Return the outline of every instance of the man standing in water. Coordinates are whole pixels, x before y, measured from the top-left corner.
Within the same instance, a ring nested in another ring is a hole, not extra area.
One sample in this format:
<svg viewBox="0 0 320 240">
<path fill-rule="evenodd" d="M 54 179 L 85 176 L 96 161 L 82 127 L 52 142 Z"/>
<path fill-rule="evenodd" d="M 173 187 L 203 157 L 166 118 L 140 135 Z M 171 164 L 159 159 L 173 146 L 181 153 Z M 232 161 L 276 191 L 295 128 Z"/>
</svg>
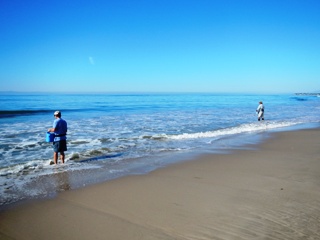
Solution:
<svg viewBox="0 0 320 240">
<path fill-rule="evenodd" d="M 66 140 L 67 126 L 67 122 L 61 118 L 61 112 L 59 111 L 55 111 L 54 114 L 55 119 L 53 123 L 53 127 L 48 129 L 48 132 L 52 132 L 55 134 L 55 138 L 53 144 L 54 153 L 53 157 L 54 161 L 54 165 L 58 163 L 58 153 L 60 153 L 60 158 L 63 164 L 65 160 L 65 156 L 64 152 L 67 151 Z"/>
<path fill-rule="evenodd" d="M 258 121 L 259 121 L 261 120 L 259 119 L 264 120 L 264 106 L 262 101 L 260 101 L 258 107 L 256 111 L 258 115 Z"/>
</svg>

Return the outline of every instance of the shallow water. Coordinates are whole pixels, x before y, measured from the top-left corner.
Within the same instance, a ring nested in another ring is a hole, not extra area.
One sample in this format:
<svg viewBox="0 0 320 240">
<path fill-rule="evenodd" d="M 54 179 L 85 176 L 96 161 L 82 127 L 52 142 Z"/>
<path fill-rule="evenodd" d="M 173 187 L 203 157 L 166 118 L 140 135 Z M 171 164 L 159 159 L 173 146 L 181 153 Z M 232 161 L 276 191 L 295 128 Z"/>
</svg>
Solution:
<svg viewBox="0 0 320 240">
<path fill-rule="evenodd" d="M 50 196 L 63 189 L 53 184 L 42 187 L 35 183 L 40 179 L 54 179 L 58 176 L 67 174 L 70 180 L 69 187 L 75 188 L 129 174 L 143 173 L 182 159 L 187 155 L 204 152 L 217 152 L 240 147 L 250 143 L 258 143 L 263 137 L 262 133 L 291 128 L 315 126 L 320 122 L 320 98 L 315 96 L 277 95 L 184 94 L 76 94 L 62 95 L 28 94 L 7 94 L 0 97 L 0 204 L 6 204 L 29 197 Z M 65 166 L 49 166 L 53 154 L 51 144 L 45 142 L 46 130 L 52 125 L 54 110 L 62 110 L 62 116 L 68 123 L 68 147 Z M 255 110 L 261 99 L 265 104 L 265 122 L 258 122 Z"/>
</svg>

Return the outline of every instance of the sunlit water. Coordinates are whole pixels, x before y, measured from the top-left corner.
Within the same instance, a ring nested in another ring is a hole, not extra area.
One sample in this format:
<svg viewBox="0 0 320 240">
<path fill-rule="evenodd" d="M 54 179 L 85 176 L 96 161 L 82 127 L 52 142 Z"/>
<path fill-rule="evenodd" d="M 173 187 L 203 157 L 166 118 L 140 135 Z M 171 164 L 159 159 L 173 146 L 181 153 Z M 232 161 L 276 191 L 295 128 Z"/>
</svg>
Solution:
<svg viewBox="0 0 320 240">
<path fill-rule="evenodd" d="M 146 172 L 182 159 L 187 154 L 224 151 L 251 143 L 256 143 L 261 140 L 261 133 L 291 128 L 317 126 L 320 121 L 320 98 L 316 96 L 274 95 L 240 95 L 206 94 L 85 94 L 80 95 L 6 94 L 0 97 L 0 205 L 6 204 L 30 197 L 49 196 L 58 191 L 77 187 L 126 175 Z M 68 122 L 68 148 L 65 165 L 49 166 L 53 153 L 51 143 L 45 143 L 46 130 L 53 124 L 53 113 L 56 109 L 62 111 L 62 118 Z M 259 101 L 263 101 L 265 106 L 265 122 L 258 122 L 255 111 Z M 56 175 L 67 176 L 69 183 L 63 178 L 51 185 L 42 179 L 54 179 Z M 44 185 L 35 183 L 40 179 Z"/>
</svg>

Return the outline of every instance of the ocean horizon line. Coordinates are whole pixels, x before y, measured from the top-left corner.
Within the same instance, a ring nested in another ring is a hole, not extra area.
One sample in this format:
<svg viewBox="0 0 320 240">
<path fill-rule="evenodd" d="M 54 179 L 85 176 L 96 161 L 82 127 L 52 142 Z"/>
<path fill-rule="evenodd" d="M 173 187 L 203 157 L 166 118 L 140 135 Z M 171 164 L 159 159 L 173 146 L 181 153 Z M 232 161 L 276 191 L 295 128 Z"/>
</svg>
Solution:
<svg viewBox="0 0 320 240">
<path fill-rule="evenodd" d="M 119 95 L 134 94 L 152 94 L 156 95 L 167 94 L 202 94 L 229 95 L 233 94 L 236 95 L 278 95 L 297 94 L 297 92 L 210 92 L 212 91 L 208 92 L 202 91 L 204 92 L 196 91 L 58 91 L 5 91 L 0 91 L 0 94 L 9 95 L 36 94 L 41 95 L 48 94 L 52 95 L 56 94 L 63 95 L 70 95 L 85 94 L 89 95 L 98 94 Z M 313 94 L 318 92 L 316 91 L 312 91 L 308 92 L 303 93 L 305 94 Z"/>
</svg>

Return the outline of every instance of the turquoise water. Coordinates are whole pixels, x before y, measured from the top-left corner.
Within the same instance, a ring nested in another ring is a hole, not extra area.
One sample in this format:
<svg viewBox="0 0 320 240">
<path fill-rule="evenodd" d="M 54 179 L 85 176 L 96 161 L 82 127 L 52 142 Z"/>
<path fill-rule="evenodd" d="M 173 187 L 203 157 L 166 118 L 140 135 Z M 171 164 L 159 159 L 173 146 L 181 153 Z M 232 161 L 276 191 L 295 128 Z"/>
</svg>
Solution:
<svg viewBox="0 0 320 240">
<path fill-rule="evenodd" d="M 188 94 L 44 94 L 2 94 L 0 98 L 0 204 L 6 204 L 29 196 L 50 195 L 53 190 L 49 187 L 45 187 L 38 192 L 25 186 L 44 176 L 50 178 L 58 172 L 74 174 L 89 172 L 95 176 L 85 175 L 79 184 L 79 177 L 70 188 L 74 188 L 92 182 L 110 179 L 128 174 L 143 172 L 161 167 L 178 159 L 184 154 L 225 151 L 234 147 L 240 147 L 245 144 L 259 141 L 260 133 L 276 130 L 283 130 L 293 127 L 311 126 L 320 122 L 320 98 L 316 96 L 276 95 L 189 94 Z M 68 150 L 66 154 L 66 164 L 62 167 L 48 165 L 53 153 L 51 144 L 45 142 L 46 130 L 51 126 L 54 119 L 52 114 L 56 110 L 62 111 L 62 116 L 68 123 Z M 265 106 L 265 122 L 258 122 L 255 111 L 259 101 L 263 101 Z"/>
</svg>

